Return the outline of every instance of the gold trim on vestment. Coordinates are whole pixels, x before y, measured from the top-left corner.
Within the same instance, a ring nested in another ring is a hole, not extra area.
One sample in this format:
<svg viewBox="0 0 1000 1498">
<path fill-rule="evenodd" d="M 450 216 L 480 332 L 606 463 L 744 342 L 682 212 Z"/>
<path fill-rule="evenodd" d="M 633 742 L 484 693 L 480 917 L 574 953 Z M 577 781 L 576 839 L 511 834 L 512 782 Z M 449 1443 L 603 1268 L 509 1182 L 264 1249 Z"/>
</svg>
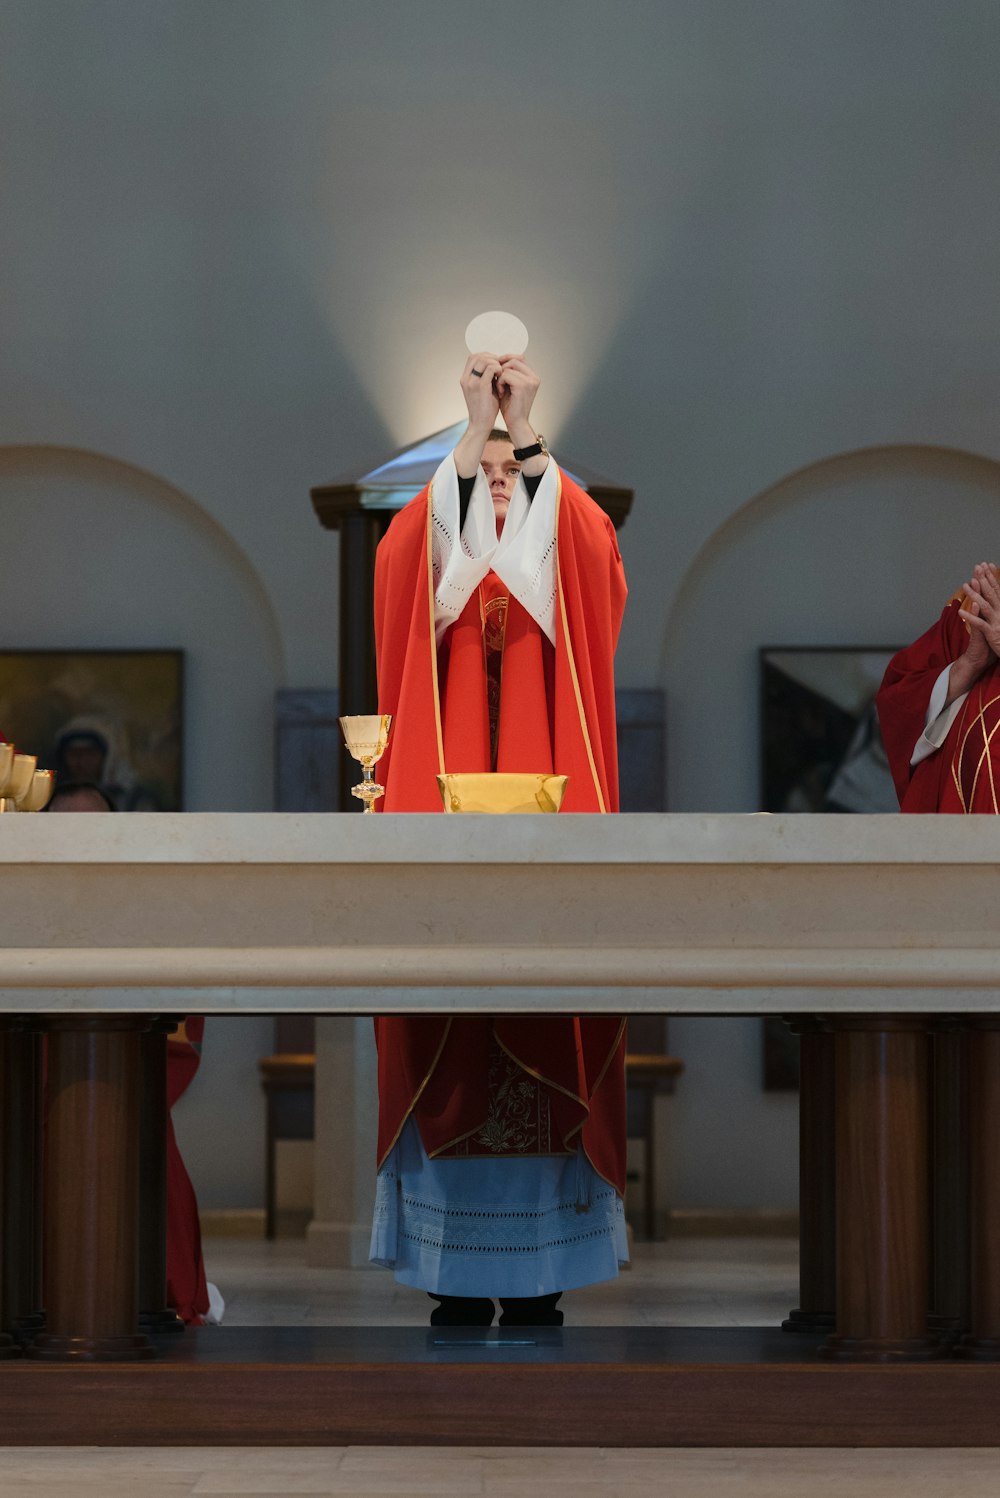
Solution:
<svg viewBox="0 0 1000 1498">
<path fill-rule="evenodd" d="M 972 733 L 981 723 L 984 742 L 984 747 L 978 760 L 970 794 L 969 807 L 965 806 L 964 797 L 962 802 L 964 810 L 969 813 L 974 805 L 976 792 L 984 758 L 988 757 L 990 744 L 1000 724 L 1000 718 L 988 735 L 985 720 L 985 711 L 1000 700 L 1000 693 L 981 706 L 974 721 L 968 729 L 962 741 L 959 756 L 959 774 L 967 742 Z M 994 791 L 994 812 L 997 812 L 996 796 Z M 992 764 L 990 764 L 990 777 L 992 786 Z"/>
<path fill-rule="evenodd" d="M 439 771 L 442 775 L 446 773 L 443 740 L 438 672 L 436 634 L 436 604 L 433 577 L 432 551 L 433 547 L 433 482 L 428 487 L 427 510 L 427 561 L 429 604 L 429 638 L 431 658 L 432 691 L 433 695 L 439 764 Z"/>
<path fill-rule="evenodd" d="M 558 537 L 562 492 L 561 470 L 556 466 L 557 489 L 556 504 L 556 563 L 558 608 L 562 622 L 568 662 L 579 715 L 580 723 L 592 776 L 598 800 L 599 812 L 605 814 L 607 810 L 599 778 L 582 700 L 574 654 L 570 636 L 561 577 Z"/>
<path fill-rule="evenodd" d="M 624 1017 L 620 1020 L 618 1032 L 611 1048 L 590 1092 L 592 1097 L 596 1094 L 622 1042 L 628 1019 Z M 586 1120 L 584 1120 L 570 1130 L 567 1138 L 583 1129 Z"/>
<path fill-rule="evenodd" d="M 432 1150 L 427 1152 L 429 1159 L 437 1158 L 446 1151 L 453 1148 L 476 1133 L 486 1122 L 488 1114 L 482 1118 L 470 1129 Z"/>
<path fill-rule="evenodd" d="M 1000 726 L 1000 718 L 987 735 L 984 713 L 987 708 L 1000 700 L 1000 696 L 994 698 L 984 706 L 977 718 L 973 728 L 981 722 L 984 741 L 984 746 L 977 765 L 972 788 L 971 802 L 973 806 L 979 777 L 985 759 L 989 768 L 991 788 L 993 794 L 994 814 L 998 812 L 996 793 L 993 782 L 992 761 L 990 753 L 990 747 L 992 740 Z M 970 735 L 974 729 L 969 729 Z"/>
<path fill-rule="evenodd" d="M 567 1097 L 582 1107 L 589 1115 L 589 1104 L 579 1095 L 572 1092 L 553 1080 L 548 1078 L 525 1063 L 508 1048 L 497 1033 L 494 1025 L 494 1037 L 501 1050 L 522 1070 L 546 1086 Z"/>
<path fill-rule="evenodd" d="M 957 737 L 960 741 L 951 757 L 951 773 L 963 814 L 968 814 L 968 808 L 966 804 L 960 776 L 962 758 L 964 754 L 965 740 L 962 735 L 969 708 L 969 697 L 967 696 L 962 708 L 960 717 Z"/>
<path fill-rule="evenodd" d="M 446 1018 L 445 1027 L 438 1049 L 427 1072 L 416 1091 L 390 1144 L 377 1163 L 377 1170 L 382 1168 L 395 1146 L 406 1123 L 412 1114 L 422 1094 L 434 1073 L 439 1062 L 453 1022 L 453 1016 Z"/>
</svg>

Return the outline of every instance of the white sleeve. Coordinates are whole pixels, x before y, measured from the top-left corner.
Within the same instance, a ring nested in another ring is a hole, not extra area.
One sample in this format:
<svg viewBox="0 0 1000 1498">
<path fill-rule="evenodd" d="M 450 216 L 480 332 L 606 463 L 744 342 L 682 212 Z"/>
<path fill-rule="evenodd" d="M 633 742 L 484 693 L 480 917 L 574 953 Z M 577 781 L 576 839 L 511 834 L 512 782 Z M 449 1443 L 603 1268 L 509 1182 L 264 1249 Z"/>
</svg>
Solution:
<svg viewBox="0 0 1000 1498">
<path fill-rule="evenodd" d="M 439 645 L 446 630 L 461 614 L 468 600 L 490 570 L 497 547 L 496 528 L 492 499 L 482 470 L 477 473 L 465 526 L 459 535 L 460 510 L 458 477 L 453 455 L 449 454 L 440 465 L 431 485 L 432 533 L 431 560 L 435 600 L 435 635 Z"/>
<path fill-rule="evenodd" d="M 460 509 L 458 475 L 451 453 L 440 465 L 431 486 L 432 530 L 432 571 L 435 594 L 435 632 L 438 645 L 449 626 L 459 617 L 473 593 L 492 569 L 551 640 L 555 644 L 555 609 L 557 588 L 556 523 L 558 480 L 556 462 L 551 458 L 531 501 L 522 478 L 518 476 L 501 537 L 497 539 L 495 510 L 484 472 L 477 472 L 465 524 L 459 536 Z"/>
<path fill-rule="evenodd" d="M 522 478 L 518 479 L 502 535 L 492 563 L 492 569 L 555 645 L 557 580 L 556 539 L 557 505 L 559 489 L 557 464 L 551 457 L 530 502 Z"/>
<path fill-rule="evenodd" d="M 951 666 L 949 664 L 940 674 L 933 687 L 928 705 L 924 730 L 913 750 L 910 763 L 915 766 L 941 748 L 954 721 L 968 694 L 964 693 L 945 708 Z"/>
</svg>

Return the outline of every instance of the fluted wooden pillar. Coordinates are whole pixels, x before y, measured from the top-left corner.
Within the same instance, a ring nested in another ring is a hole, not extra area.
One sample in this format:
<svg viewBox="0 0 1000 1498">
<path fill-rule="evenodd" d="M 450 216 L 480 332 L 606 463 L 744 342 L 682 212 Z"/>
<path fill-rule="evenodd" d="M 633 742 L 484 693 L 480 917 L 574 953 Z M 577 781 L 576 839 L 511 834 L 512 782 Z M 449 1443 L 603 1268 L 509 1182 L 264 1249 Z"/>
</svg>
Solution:
<svg viewBox="0 0 1000 1498">
<path fill-rule="evenodd" d="M 0 1066 L 2 1157 L 3 1189 L 0 1216 L 3 1249 L 0 1258 L 0 1301 L 3 1329 L 22 1339 L 37 1332 L 43 1324 L 41 1280 L 41 1038 L 36 1020 L 25 1017 L 8 1021 Z"/>
<path fill-rule="evenodd" d="M 817 1335 L 833 1330 L 836 1290 L 834 1102 L 834 1038 L 829 1026 L 821 1017 L 805 1016 L 788 1021 L 791 1029 L 800 1036 L 799 1153 L 799 1208 L 800 1228 L 799 1305 L 783 1323 L 783 1330 Z"/>
<path fill-rule="evenodd" d="M 171 1018 L 154 1018 L 149 1030 L 140 1037 L 141 1061 L 141 1082 L 139 1104 L 139 1194 L 138 1303 L 142 1330 L 150 1332 L 184 1332 L 184 1322 L 167 1303 L 167 1034 L 177 1026 L 177 1019 Z"/>
<path fill-rule="evenodd" d="M 10 1085 L 17 1021 L 11 1018 L 0 1018 L 0 1361 L 20 1356 L 20 1346 L 8 1329 L 14 1321 L 14 1309 L 10 1300 L 8 1280 L 8 1266 L 16 1263 L 18 1246 L 13 1239 L 10 1209 L 16 1199 L 12 1167 L 15 1161 L 18 1121 Z"/>
<path fill-rule="evenodd" d="M 836 1330 L 820 1351 L 826 1358 L 885 1362 L 923 1359 L 941 1354 L 944 1343 L 928 1331 L 929 1259 L 929 1022 L 918 1016 L 851 1016 L 832 1020 L 835 1037 L 837 1280 Z"/>
<path fill-rule="evenodd" d="M 150 1019 L 126 1016 L 86 1017 L 48 1020 L 47 1108 L 44 1183 L 44 1288 L 47 1324 L 27 1352 L 30 1357 L 54 1360 L 132 1360 L 154 1355 L 151 1343 L 138 1329 L 137 1260 L 139 1123 L 139 1088 L 142 1037 Z"/>
<path fill-rule="evenodd" d="M 969 1089 L 971 1262 L 970 1329 L 955 1351 L 959 1357 L 988 1361 L 1000 1360 L 1000 1016 L 969 1019 Z"/>
<path fill-rule="evenodd" d="M 934 1022 L 931 1037 L 932 1074 L 931 1079 L 931 1329 L 953 1339 L 969 1329 L 970 1310 L 970 1250 L 968 1033 L 960 1018 L 941 1018 Z"/>
</svg>

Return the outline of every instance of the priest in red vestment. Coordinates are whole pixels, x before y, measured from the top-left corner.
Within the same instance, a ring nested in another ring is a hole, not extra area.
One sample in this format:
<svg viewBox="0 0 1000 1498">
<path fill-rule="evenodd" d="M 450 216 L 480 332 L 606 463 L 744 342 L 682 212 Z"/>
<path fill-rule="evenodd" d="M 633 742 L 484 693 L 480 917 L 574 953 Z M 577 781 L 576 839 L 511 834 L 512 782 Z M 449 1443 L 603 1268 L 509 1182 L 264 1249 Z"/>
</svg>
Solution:
<svg viewBox="0 0 1000 1498">
<path fill-rule="evenodd" d="M 613 660 L 627 591 L 613 527 L 601 510 L 552 460 L 529 420 L 539 379 L 522 358 L 481 353 L 470 357 L 461 380 L 469 411 L 469 428 L 428 487 L 394 518 L 376 558 L 375 619 L 380 711 L 394 717 L 388 750 L 380 764 L 385 812 L 441 812 L 437 773 L 534 771 L 568 775 L 564 811 L 603 814 L 618 810 Z M 624 1020 L 619 1016 L 426 1016 L 377 1018 L 379 1081 L 379 1184 L 372 1257 L 440 1301 L 431 1321 L 490 1324 L 494 1295 L 501 1299 L 501 1324 L 560 1324 L 555 1302 L 562 1290 L 613 1276 L 627 1256 L 621 1207 L 625 1178 Z M 494 427 L 500 411 L 507 431 Z"/>
<path fill-rule="evenodd" d="M 997 813 L 1000 779 L 1000 584 L 994 564 L 977 564 L 970 581 L 950 600 L 936 623 L 912 645 L 899 652 L 890 663 L 876 700 L 881 728 L 902 811 L 920 813 Z"/>
</svg>

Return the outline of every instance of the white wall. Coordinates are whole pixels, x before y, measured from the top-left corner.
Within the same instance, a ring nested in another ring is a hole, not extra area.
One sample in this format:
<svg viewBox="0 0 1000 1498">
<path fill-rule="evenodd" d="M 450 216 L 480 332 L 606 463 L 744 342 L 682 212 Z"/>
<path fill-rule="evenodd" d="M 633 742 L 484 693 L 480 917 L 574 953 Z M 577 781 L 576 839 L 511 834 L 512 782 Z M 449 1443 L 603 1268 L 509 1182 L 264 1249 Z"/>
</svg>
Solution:
<svg viewBox="0 0 1000 1498">
<path fill-rule="evenodd" d="M 555 450 L 636 486 L 636 507 L 622 538 L 632 597 L 619 659 L 622 685 L 667 687 L 671 806 L 750 809 L 755 788 L 754 654 L 760 643 L 853 643 L 906 637 L 928 622 L 991 533 L 993 487 L 930 465 L 878 474 L 861 462 L 797 495 L 777 488 L 789 474 L 862 449 L 931 446 L 999 459 L 997 54 L 1000 12 L 992 0 L 753 0 L 549 0 L 482 12 L 453 0 L 368 0 L 5 0 L 0 5 L 0 447 L 72 448 L 135 467 L 222 527 L 244 568 L 196 543 L 224 609 L 241 609 L 253 574 L 266 594 L 253 608 L 269 641 L 253 683 L 227 682 L 240 723 L 267 687 L 333 685 L 336 655 L 336 541 L 314 522 L 307 489 L 455 418 L 464 322 L 487 305 L 508 306 L 526 319 L 544 383 L 538 416 Z M 692 1065 L 677 1100 L 677 1189 L 686 1204 L 723 1204 L 752 1183 L 761 1206 L 783 1205 L 794 1191 L 793 1115 L 757 1092 L 737 1031 L 724 1046 L 676 1029 L 677 1049 L 717 1057 L 715 1074 L 746 1095 L 746 1133 L 761 1131 L 769 1161 L 736 1174 L 707 1149 L 708 1083 Z M 63 640 L 104 607 L 104 643 L 127 643 L 137 615 L 99 564 L 100 537 L 56 526 L 25 617 L 0 593 L 4 635 L 19 644 Z M 232 777 L 212 779 L 233 729 L 210 698 L 188 704 L 197 804 L 236 805 Z M 270 727 L 265 707 L 241 763 L 242 805 L 268 805 Z M 169 510 L 145 503 L 114 523 L 140 568 L 159 545 Z M 158 601 L 184 583 L 185 557 L 166 547 L 153 588 Z M 102 580 L 85 607 L 53 577 Z M 165 643 L 160 601 L 144 615 L 149 637 Z M 726 733 L 705 737 L 720 698 L 730 718 Z M 74 503 L 66 486 L 53 491 L 64 516 Z M 0 489 L 5 531 L 15 489 Z"/>
</svg>

